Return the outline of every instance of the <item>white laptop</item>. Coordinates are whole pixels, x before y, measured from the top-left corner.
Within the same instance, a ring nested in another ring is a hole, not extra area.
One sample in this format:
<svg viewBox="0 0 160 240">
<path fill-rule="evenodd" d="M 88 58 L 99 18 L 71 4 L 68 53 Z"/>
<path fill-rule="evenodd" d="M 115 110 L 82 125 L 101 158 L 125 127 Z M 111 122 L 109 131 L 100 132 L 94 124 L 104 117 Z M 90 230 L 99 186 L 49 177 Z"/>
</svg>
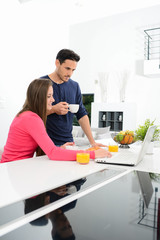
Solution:
<svg viewBox="0 0 160 240">
<path fill-rule="evenodd" d="M 149 144 L 152 139 L 156 126 L 151 126 L 149 127 L 144 140 L 139 151 L 136 150 L 138 149 L 120 149 L 119 147 L 119 151 L 117 153 L 113 153 L 112 157 L 108 158 L 99 158 L 95 159 L 95 162 L 99 163 L 112 164 L 134 166 L 138 164 L 143 158 L 146 153 L 149 146 Z"/>
</svg>

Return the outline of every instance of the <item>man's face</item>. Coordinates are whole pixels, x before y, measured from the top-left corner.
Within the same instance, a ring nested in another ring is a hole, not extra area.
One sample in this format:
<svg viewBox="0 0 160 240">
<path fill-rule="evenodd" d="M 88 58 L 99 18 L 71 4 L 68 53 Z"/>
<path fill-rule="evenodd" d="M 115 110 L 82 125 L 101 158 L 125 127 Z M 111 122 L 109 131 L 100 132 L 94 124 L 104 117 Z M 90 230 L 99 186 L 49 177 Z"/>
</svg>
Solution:
<svg viewBox="0 0 160 240">
<path fill-rule="evenodd" d="M 67 82 L 72 75 L 77 66 L 77 62 L 72 60 L 68 60 L 69 59 L 65 60 L 61 65 L 59 61 L 60 60 L 56 60 L 56 72 L 58 76 L 63 82 Z"/>
</svg>

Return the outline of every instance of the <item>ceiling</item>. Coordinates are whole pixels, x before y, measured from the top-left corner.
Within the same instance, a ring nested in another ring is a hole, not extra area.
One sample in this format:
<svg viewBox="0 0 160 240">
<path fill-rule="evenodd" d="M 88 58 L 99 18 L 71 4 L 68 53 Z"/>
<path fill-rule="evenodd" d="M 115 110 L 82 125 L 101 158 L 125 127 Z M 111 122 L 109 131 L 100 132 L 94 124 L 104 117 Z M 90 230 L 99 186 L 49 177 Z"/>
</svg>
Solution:
<svg viewBox="0 0 160 240">
<path fill-rule="evenodd" d="M 72 24 L 74 20 L 74 22 L 78 22 L 90 20 L 112 15 L 126 12 L 158 5 L 160 4 L 160 0 L 120 0 L 122 1 L 116 0 L 111 0 L 113 1 L 107 0 L 55 0 L 18 0 L 21 4 L 25 3 L 26 4 L 30 4 L 34 3 L 35 4 L 53 4 L 51 5 L 55 7 L 54 8 L 66 10 L 66 13 L 68 9 L 69 11 L 69 17 L 71 14 L 72 18 L 71 16 Z"/>
</svg>

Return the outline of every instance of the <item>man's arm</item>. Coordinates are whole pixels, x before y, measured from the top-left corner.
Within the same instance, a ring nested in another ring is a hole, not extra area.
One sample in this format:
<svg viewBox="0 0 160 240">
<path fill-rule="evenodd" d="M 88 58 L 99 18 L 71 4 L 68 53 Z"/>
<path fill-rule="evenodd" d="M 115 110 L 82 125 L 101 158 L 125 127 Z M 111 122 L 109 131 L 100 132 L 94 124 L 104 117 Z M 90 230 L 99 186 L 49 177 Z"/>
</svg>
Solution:
<svg viewBox="0 0 160 240">
<path fill-rule="evenodd" d="M 83 116 L 83 117 L 78 120 L 80 121 L 78 121 L 82 129 L 86 135 L 90 143 L 93 147 L 96 146 L 100 146 L 104 147 L 104 145 L 100 143 L 96 143 L 92 135 L 90 124 L 89 119 L 87 115 Z"/>
<path fill-rule="evenodd" d="M 92 146 L 95 145 L 95 142 L 92 135 L 90 124 L 89 119 L 87 115 L 83 116 L 83 117 L 78 120 L 80 121 L 78 121 L 82 129 L 86 135 L 89 141 Z"/>
</svg>

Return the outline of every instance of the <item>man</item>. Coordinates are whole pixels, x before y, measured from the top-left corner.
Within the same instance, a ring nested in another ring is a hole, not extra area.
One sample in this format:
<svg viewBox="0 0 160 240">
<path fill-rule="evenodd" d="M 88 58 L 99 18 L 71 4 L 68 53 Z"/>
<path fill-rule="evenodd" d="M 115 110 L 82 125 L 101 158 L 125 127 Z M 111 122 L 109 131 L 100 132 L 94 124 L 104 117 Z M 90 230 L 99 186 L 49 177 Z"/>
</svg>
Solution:
<svg viewBox="0 0 160 240">
<path fill-rule="evenodd" d="M 73 118 L 73 114 L 68 109 L 68 104 L 79 104 L 79 111 L 75 114 L 80 125 L 87 137 L 89 141 L 92 146 L 104 146 L 95 142 L 92 135 L 88 116 L 85 108 L 82 102 L 81 91 L 78 83 L 72 80 L 71 77 L 74 71 L 76 70 L 77 64 L 80 58 L 76 53 L 71 50 L 67 49 L 63 49 L 58 52 L 55 63 L 56 68 L 54 72 L 41 78 L 46 78 L 51 80 L 53 85 L 53 94 L 55 101 L 52 108 L 48 113 L 47 122 L 47 130 L 48 134 L 54 143 L 59 146 L 67 142 L 73 142 L 72 130 Z"/>
</svg>

